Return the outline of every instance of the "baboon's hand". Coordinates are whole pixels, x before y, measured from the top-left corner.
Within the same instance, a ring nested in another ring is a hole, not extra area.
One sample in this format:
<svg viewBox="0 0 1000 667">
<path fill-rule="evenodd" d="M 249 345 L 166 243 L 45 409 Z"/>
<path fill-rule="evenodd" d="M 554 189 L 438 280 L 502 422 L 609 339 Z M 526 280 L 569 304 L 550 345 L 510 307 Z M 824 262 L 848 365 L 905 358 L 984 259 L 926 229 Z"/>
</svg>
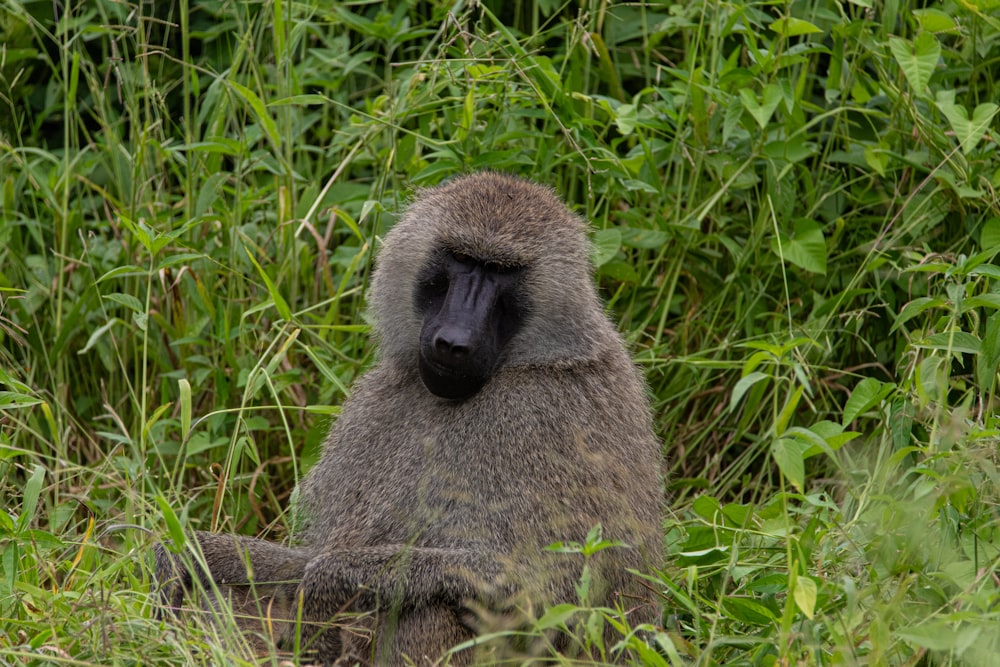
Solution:
<svg viewBox="0 0 1000 667">
<path fill-rule="evenodd" d="M 496 578 L 498 569 L 494 559 L 472 549 L 452 549 L 387 545 L 377 547 L 325 551 L 308 562 L 302 584 L 306 615 L 325 616 L 352 608 L 363 610 L 394 607 L 411 609 L 430 605 L 460 608 L 464 601 L 481 596 Z"/>
</svg>

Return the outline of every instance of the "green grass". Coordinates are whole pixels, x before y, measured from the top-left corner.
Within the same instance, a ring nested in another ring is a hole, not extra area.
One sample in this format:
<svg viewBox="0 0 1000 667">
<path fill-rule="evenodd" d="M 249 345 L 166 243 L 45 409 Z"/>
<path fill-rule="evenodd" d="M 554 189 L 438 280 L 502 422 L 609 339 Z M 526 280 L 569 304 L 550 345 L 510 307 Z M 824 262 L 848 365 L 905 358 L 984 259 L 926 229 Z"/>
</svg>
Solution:
<svg viewBox="0 0 1000 667">
<path fill-rule="evenodd" d="M 363 305 L 374 249 L 413 189 L 474 168 L 502 169 L 550 183 L 592 224 L 599 283 L 650 384 L 670 489 L 663 571 L 647 573 L 664 606 L 664 624 L 646 652 L 634 639 L 631 660 L 647 665 L 988 665 L 1000 654 L 1000 554 L 997 375 L 1000 362 L 1000 163 L 995 85 L 1000 77 L 1000 8 L 997 3 L 805 0 L 793 3 L 445 3 L 199 2 L 0 2 L 0 507 L 0 664 L 201 664 L 261 661 L 231 630 L 207 623 L 167 624 L 152 616 L 149 547 L 183 526 L 283 538 L 295 529 L 286 507 L 351 383 L 373 359 Z M 566 621 L 584 638 L 587 611 Z"/>
</svg>

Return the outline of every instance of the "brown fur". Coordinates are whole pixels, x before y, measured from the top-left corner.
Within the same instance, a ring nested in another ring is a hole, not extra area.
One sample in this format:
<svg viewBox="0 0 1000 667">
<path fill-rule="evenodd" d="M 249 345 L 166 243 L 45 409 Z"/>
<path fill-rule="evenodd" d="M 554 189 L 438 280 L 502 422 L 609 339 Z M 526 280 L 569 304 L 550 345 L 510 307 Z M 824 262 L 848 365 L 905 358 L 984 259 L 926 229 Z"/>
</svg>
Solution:
<svg viewBox="0 0 1000 667">
<path fill-rule="evenodd" d="M 583 541 L 591 528 L 602 523 L 605 536 L 630 546 L 603 550 L 590 561 L 594 579 L 591 603 L 632 609 L 635 622 L 655 621 L 655 605 L 627 569 L 659 567 L 661 550 L 660 447 L 652 432 L 645 386 L 612 323 L 604 315 L 591 274 L 585 227 L 547 188 L 503 174 L 477 173 L 422 192 L 385 239 L 370 293 L 381 360 L 356 384 L 325 444 L 321 459 L 302 484 L 300 501 L 308 520 L 303 547 L 292 549 L 229 536 L 197 534 L 212 578 L 221 587 L 247 582 L 247 552 L 256 582 L 293 581 L 257 590 L 279 617 L 293 618 L 299 598 L 306 621 L 326 622 L 343 609 L 371 614 L 360 623 L 367 632 L 324 631 L 313 646 L 322 660 L 331 662 L 344 652 L 383 664 L 400 664 L 404 655 L 421 665 L 440 659 L 448 647 L 474 636 L 470 627 L 486 622 L 467 611 L 476 605 L 495 612 L 528 606 L 539 612 L 547 604 L 575 601 L 583 558 L 543 551 L 555 541 Z M 421 320 L 411 299 L 420 273 L 440 246 L 481 259 L 525 267 L 523 289 L 530 304 L 529 316 L 503 353 L 499 368 L 481 391 L 460 403 L 438 398 L 424 388 L 416 369 Z M 175 560 L 159 547 L 156 568 L 161 579 L 177 574 Z M 166 595 L 176 605 L 186 582 L 182 576 Z M 471 664 L 472 652 L 455 653 L 450 664 Z M 280 628 L 286 643 L 293 624 Z"/>
</svg>

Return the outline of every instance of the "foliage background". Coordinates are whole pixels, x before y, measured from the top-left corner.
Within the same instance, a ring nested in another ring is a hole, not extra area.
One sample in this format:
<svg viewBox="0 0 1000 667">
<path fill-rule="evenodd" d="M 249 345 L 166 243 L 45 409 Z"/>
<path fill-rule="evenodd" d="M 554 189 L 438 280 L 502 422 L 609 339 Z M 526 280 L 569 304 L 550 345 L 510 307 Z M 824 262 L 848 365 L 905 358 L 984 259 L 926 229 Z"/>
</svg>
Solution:
<svg viewBox="0 0 1000 667">
<path fill-rule="evenodd" d="M 599 284 L 650 383 L 670 493 L 663 572 L 648 574 L 666 612 L 650 651 L 633 645 L 630 659 L 645 664 L 995 664 L 998 653 L 997 372 L 1000 361 L 1000 217 L 996 79 L 1000 73 L 1000 6 L 995 1 L 803 0 L 796 2 L 362 2 L 185 0 L 167 3 L 0 1 L 0 537 L 0 659 L 5 664 L 259 661 L 239 638 L 212 626 L 178 629 L 153 618 L 147 555 L 153 542 L 191 527 L 283 538 L 293 532 L 286 506 L 353 380 L 373 359 L 362 301 L 375 247 L 414 189 L 475 168 L 503 169 L 549 183 L 592 223 Z"/>
</svg>

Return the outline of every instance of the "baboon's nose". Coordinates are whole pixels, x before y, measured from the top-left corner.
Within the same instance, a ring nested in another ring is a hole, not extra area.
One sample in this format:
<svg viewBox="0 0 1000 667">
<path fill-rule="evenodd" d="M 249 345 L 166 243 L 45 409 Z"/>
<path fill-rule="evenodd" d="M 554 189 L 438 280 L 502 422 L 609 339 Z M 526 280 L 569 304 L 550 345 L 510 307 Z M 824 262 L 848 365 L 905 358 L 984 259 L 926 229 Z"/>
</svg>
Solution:
<svg viewBox="0 0 1000 667">
<path fill-rule="evenodd" d="M 470 334 L 462 328 L 451 326 L 445 326 L 438 331 L 434 339 L 434 350 L 439 362 L 446 364 L 463 363 L 468 360 L 471 350 Z"/>
</svg>

